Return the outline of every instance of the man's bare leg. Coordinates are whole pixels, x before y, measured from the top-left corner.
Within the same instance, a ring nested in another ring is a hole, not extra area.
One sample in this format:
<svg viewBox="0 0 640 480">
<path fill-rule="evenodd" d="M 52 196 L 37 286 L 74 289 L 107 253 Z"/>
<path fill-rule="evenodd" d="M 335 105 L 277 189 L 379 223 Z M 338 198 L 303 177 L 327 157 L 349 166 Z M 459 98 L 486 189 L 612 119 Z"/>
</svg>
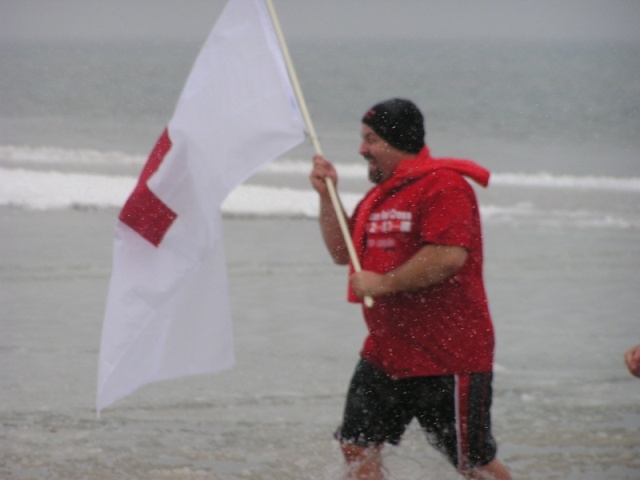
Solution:
<svg viewBox="0 0 640 480">
<path fill-rule="evenodd" d="M 384 480 L 384 473 L 381 454 L 382 446 L 370 447 L 368 448 L 345 444 L 341 446 L 348 468 L 348 479 L 353 480 Z M 512 477 L 504 465 L 496 459 L 484 466 L 472 470 L 463 474 L 466 479 L 471 480 L 512 480 Z"/>
<path fill-rule="evenodd" d="M 495 459 L 485 466 L 479 467 L 464 474 L 465 478 L 472 480 L 512 480 L 512 478 L 505 466 L 501 462 Z"/>
<path fill-rule="evenodd" d="M 348 468 L 348 478 L 354 480 L 384 480 L 384 475 L 382 465 L 382 458 L 381 454 L 382 446 L 368 447 L 362 447 L 353 445 L 343 444 L 341 446 Z"/>
</svg>

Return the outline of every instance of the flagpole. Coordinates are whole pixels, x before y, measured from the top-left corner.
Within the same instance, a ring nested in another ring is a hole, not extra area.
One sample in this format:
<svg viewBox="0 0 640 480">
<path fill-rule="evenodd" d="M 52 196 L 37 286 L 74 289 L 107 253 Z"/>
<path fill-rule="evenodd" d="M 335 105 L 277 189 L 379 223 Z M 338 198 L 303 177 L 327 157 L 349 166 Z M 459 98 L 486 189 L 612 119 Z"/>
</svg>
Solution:
<svg viewBox="0 0 640 480">
<path fill-rule="evenodd" d="M 288 49 L 272 0 L 265 0 L 284 58 L 289 76 L 305 123 L 316 155 L 322 155 L 322 150 L 303 95 L 301 90 L 299 81 L 294 67 Z M 330 178 L 326 178 L 325 182 L 347 249 L 355 272 L 361 272 L 361 265 L 352 240 L 342 206 L 338 196 L 334 182 Z M 373 306 L 373 299 L 369 296 L 364 296 L 364 302 L 367 307 Z"/>
</svg>

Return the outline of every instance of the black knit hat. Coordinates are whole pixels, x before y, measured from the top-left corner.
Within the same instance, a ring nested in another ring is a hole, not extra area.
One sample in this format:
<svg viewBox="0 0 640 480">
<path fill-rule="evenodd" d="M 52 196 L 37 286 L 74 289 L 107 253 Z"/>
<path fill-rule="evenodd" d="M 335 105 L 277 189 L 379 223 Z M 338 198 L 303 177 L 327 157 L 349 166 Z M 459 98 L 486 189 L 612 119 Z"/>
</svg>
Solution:
<svg viewBox="0 0 640 480">
<path fill-rule="evenodd" d="M 409 153 L 418 153 L 425 145 L 424 139 L 425 137 L 424 118 L 417 106 L 409 100 L 395 98 L 374 105 L 362 118 L 362 122 L 370 127 L 391 146 Z"/>
</svg>

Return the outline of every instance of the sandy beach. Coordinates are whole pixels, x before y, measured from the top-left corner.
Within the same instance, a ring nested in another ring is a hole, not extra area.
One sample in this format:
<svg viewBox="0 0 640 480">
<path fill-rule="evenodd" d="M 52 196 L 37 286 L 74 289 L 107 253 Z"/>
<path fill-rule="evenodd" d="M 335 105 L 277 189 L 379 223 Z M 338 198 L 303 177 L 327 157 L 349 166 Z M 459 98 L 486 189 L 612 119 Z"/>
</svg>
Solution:
<svg viewBox="0 0 640 480">
<path fill-rule="evenodd" d="M 227 217 L 225 232 L 236 336 L 237 366 L 228 372 L 149 385 L 104 411 L 100 421 L 95 418 L 95 397 L 98 351 L 107 286 L 110 274 L 112 233 L 116 209 L 44 211 L 0 208 L 3 241 L 0 247 L 0 301 L 3 306 L 0 341 L 0 419 L 0 477 L 8 479 L 156 479 L 160 478 L 253 479 L 340 479 L 341 457 L 332 433 L 340 418 L 344 395 L 365 330 L 357 307 L 345 303 L 345 269 L 332 265 L 322 245 L 315 220 Z M 640 381 L 631 377 L 622 364 L 622 351 L 640 340 L 636 317 L 640 304 L 633 283 L 638 274 L 627 261 L 640 255 L 635 231 L 577 230 L 519 228 L 511 224 L 493 224 L 486 228 L 486 278 L 497 334 L 494 429 L 500 444 L 500 455 L 517 479 L 636 479 L 640 471 Z M 420 433 L 413 425 L 403 443 L 385 452 L 391 479 L 459 478 L 439 455 L 427 447 Z"/>
</svg>

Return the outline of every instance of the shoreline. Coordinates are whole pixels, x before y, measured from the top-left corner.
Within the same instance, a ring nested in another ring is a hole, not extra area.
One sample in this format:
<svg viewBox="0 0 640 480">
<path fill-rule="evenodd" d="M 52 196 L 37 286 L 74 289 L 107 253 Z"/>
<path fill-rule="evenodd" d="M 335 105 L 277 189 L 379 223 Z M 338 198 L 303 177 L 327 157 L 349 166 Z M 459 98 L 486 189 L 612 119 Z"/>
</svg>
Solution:
<svg viewBox="0 0 640 480">
<path fill-rule="evenodd" d="M 314 220 L 278 218 L 224 218 L 224 231 L 236 343 L 236 366 L 217 375 L 184 378 L 148 385 L 103 411 L 101 421 L 95 419 L 95 396 L 98 348 L 111 265 L 112 232 L 118 209 L 92 210 L 34 211 L 0 207 L 3 241 L 0 247 L 0 301 L 5 313 L 0 340 L 0 387 L 6 396 L 0 408 L 3 425 L 0 435 L 0 476 L 19 479 L 119 478 L 284 479 L 332 479 L 340 476 L 341 456 L 332 434 L 340 419 L 346 388 L 365 332 L 358 307 L 346 303 L 346 269 L 332 265 Z M 637 338 L 637 317 L 640 301 L 631 287 L 636 279 L 640 245 L 635 231 L 555 229 L 497 223 L 485 226 L 485 278 L 497 335 L 493 422 L 501 457 L 518 479 L 535 480 L 556 478 L 559 471 L 569 480 L 631 479 L 640 469 L 637 432 L 640 425 L 640 383 L 626 372 L 621 355 Z M 424 470 L 437 479 L 458 478 L 412 425 L 402 444 L 384 454 L 393 478 L 424 478 Z"/>
</svg>

